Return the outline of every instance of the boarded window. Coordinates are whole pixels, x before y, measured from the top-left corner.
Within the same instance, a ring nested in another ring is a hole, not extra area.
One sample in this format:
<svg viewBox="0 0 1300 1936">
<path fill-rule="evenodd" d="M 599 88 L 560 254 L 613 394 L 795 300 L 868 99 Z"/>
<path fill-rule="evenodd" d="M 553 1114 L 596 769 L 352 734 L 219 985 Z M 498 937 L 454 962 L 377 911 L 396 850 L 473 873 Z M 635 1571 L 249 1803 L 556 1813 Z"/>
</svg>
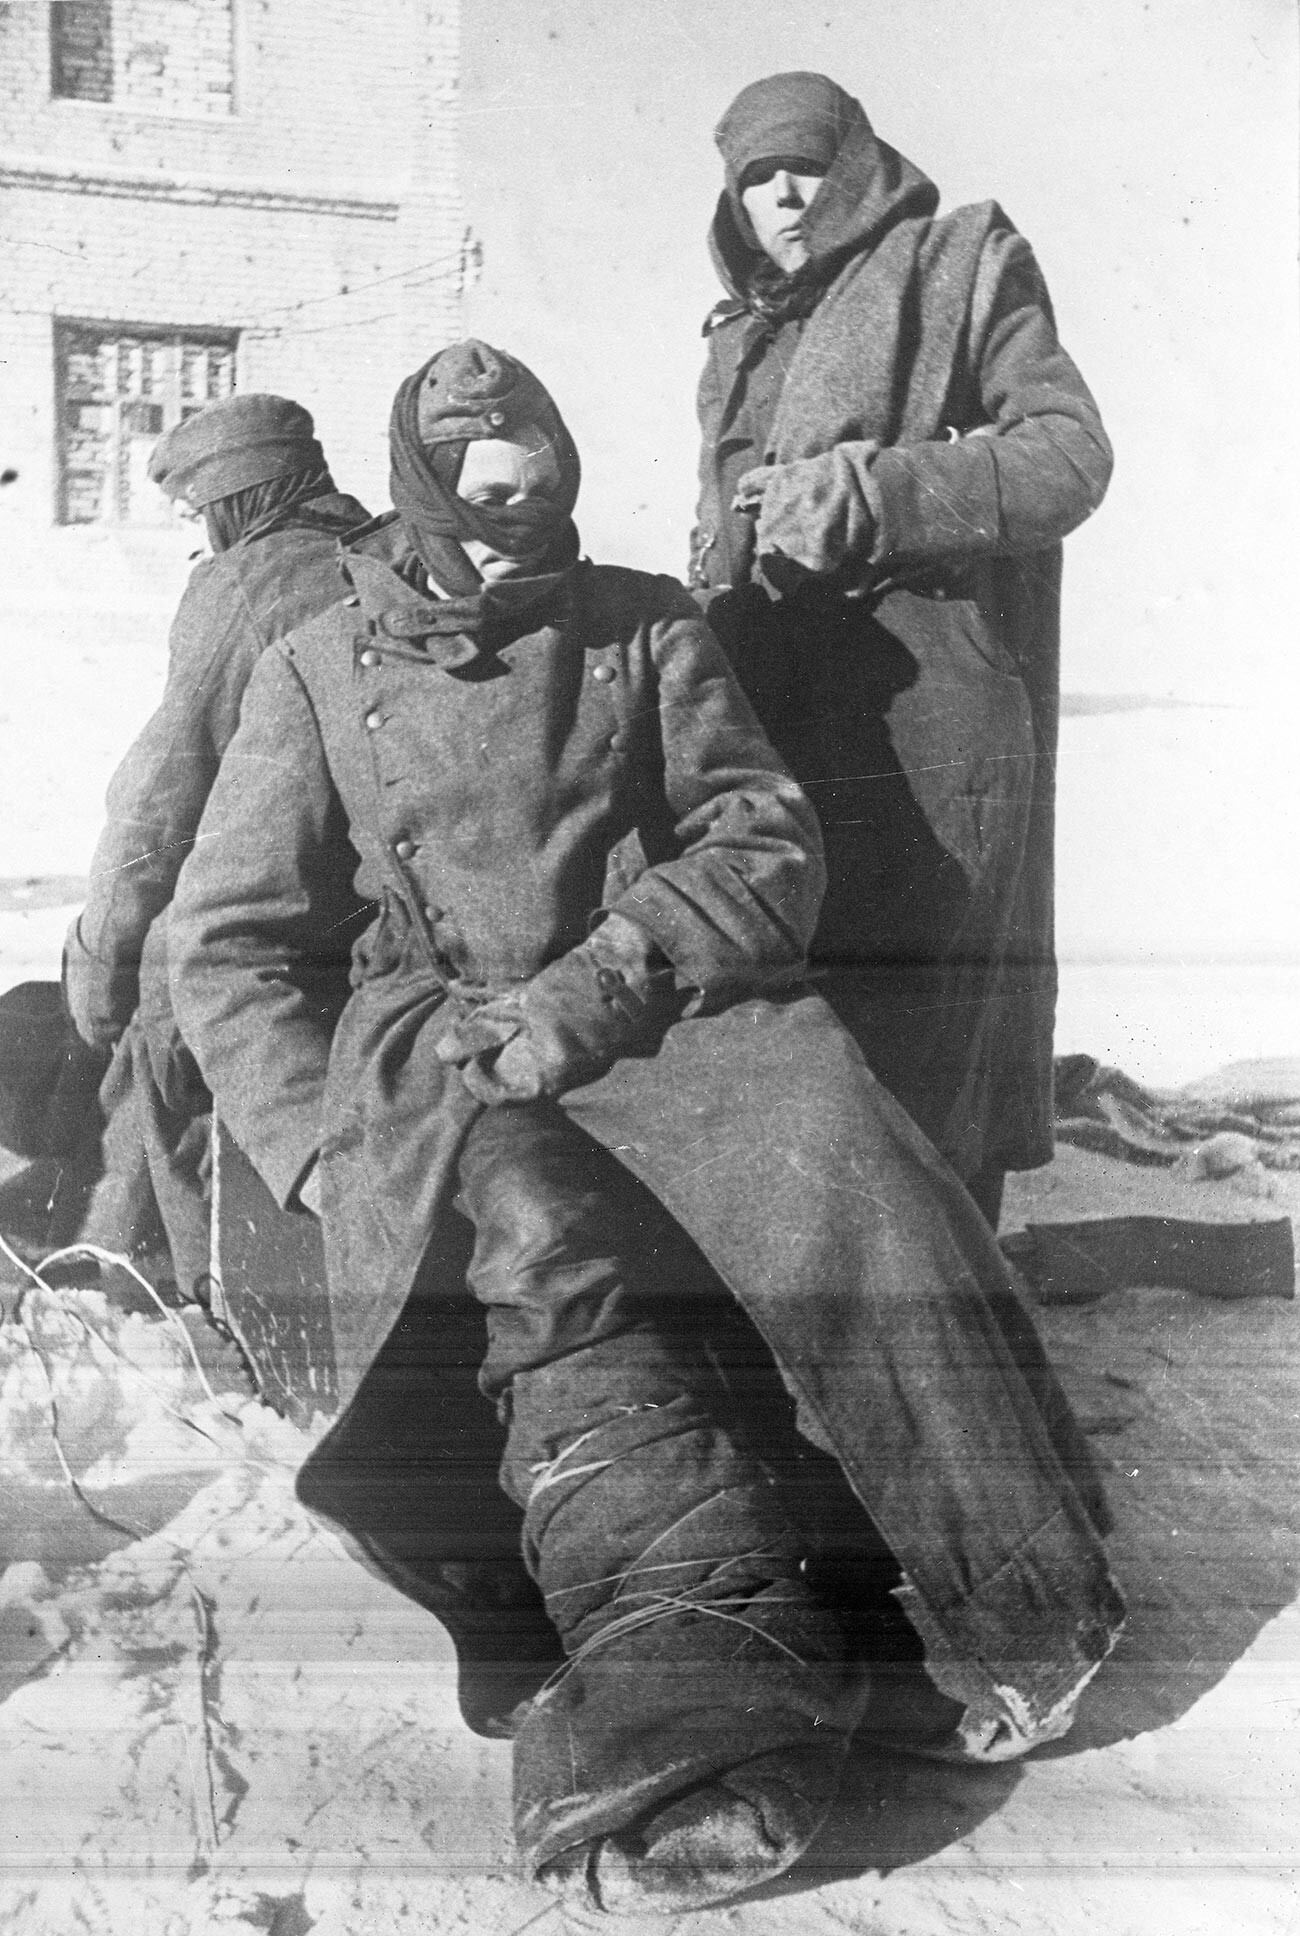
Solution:
<svg viewBox="0 0 1300 1936">
<path fill-rule="evenodd" d="M 166 524 L 172 516 L 165 497 L 147 477 L 148 460 L 158 436 L 178 421 L 235 389 L 236 336 L 233 332 L 184 330 L 117 324 L 58 322 L 55 327 L 56 384 L 59 403 L 59 522 L 66 524 L 103 523 Z"/>
<path fill-rule="evenodd" d="M 50 12 L 51 53 L 51 87 L 54 95 L 108 103 L 113 97 L 112 0 L 53 0 Z"/>
<path fill-rule="evenodd" d="M 51 84 L 54 95 L 104 103 L 126 109 L 186 117 L 229 115 L 233 106 L 233 0 L 51 0 Z"/>
</svg>

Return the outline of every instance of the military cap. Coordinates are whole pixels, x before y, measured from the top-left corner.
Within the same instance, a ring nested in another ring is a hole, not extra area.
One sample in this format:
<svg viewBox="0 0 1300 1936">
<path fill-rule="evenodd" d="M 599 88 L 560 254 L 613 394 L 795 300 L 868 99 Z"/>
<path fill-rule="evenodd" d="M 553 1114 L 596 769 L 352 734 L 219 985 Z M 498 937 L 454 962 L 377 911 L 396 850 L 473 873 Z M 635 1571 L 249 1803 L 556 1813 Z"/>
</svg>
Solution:
<svg viewBox="0 0 1300 1936">
<path fill-rule="evenodd" d="M 514 358 L 477 339 L 467 339 L 442 351 L 427 364 L 418 397 L 417 417 L 419 441 L 427 447 L 437 444 L 515 438 L 529 426 L 546 425 L 555 417 L 555 407 L 544 388 L 531 372 Z"/>
<path fill-rule="evenodd" d="M 158 440 L 149 463 L 149 476 L 171 497 L 181 499 L 196 509 L 248 488 L 325 462 L 310 413 L 298 403 L 275 395 L 249 393 L 214 402 L 173 427 Z"/>
</svg>

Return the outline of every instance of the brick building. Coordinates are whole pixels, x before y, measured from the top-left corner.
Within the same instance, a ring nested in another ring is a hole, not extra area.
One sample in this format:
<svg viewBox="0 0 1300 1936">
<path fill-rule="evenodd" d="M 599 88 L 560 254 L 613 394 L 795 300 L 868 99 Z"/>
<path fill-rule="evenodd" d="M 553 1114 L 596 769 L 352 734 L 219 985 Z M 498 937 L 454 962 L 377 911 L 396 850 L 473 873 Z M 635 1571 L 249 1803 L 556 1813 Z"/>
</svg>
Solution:
<svg viewBox="0 0 1300 1936">
<path fill-rule="evenodd" d="M 471 253 L 456 185 L 458 0 L 0 0 L 0 469 L 17 473 L 25 522 L 124 529 L 167 522 L 170 511 L 144 473 L 155 436 L 182 416 L 233 389 L 282 391 L 311 408 L 340 484 L 384 502 L 386 415 L 397 378 L 457 329 L 459 299 Z"/>
</svg>

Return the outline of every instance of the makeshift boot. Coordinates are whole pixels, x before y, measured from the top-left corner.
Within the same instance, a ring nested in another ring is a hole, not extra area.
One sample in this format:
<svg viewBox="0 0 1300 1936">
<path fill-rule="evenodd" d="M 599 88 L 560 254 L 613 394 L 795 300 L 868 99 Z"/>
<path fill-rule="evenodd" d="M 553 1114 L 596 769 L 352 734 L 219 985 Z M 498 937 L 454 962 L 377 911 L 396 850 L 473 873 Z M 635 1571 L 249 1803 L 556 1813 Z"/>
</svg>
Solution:
<svg viewBox="0 0 1300 1936">
<path fill-rule="evenodd" d="M 515 1380 L 508 1479 L 518 1484 L 524 1447 L 545 1453 L 527 1462 L 525 1550 L 568 1658 L 523 1716 L 515 1744 L 515 1824 L 525 1871 L 579 1909 L 678 1913 L 725 1900 L 786 1870 L 810 1844 L 831 1806 L 865 1690 L 849 1659 L 843 1622 L 807 1578 L 807 1539 L 773 1473 L 752 1453 L 703 1373 L 655 1362 L 654 1341 L 633 1336 L 609 1340 Z"/>
</svg>

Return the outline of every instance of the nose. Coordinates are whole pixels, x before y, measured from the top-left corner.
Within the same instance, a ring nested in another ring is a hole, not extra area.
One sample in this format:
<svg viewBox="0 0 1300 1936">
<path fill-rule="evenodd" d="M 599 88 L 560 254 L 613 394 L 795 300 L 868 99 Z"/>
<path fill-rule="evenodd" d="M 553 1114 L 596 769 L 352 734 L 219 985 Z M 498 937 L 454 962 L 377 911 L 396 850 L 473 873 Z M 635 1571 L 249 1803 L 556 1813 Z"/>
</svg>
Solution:
<svg viewBox="0 0 1300 1936">
<path fill-rule="evenodd" d="M 780 168 L 774 176 L 775 197 L 780 206 L 789 207 L 801 207 L 805 204 L 799 186 L 791 172 Z"/>
</svg>

